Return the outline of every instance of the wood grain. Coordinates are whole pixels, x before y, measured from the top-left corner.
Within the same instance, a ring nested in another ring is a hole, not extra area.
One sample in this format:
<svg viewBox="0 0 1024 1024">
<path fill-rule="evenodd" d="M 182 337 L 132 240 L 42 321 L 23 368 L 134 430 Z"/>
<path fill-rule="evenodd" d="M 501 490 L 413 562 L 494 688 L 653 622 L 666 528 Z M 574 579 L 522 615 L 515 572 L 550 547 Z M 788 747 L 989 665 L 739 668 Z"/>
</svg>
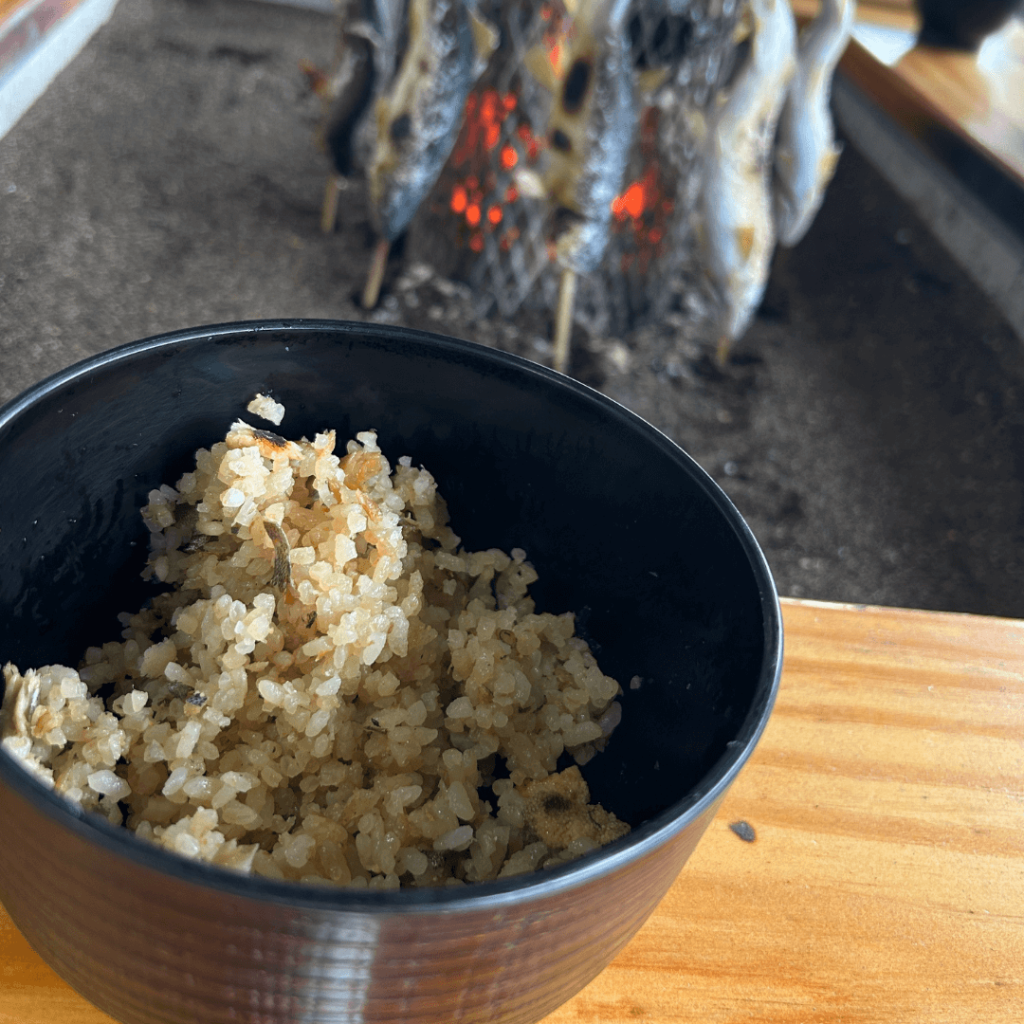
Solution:
<svg viewBox="0 0 1024 1024">
<path fill-rule="evenodd" d="M 765 735 L 687 867 L 644 929 L 596 981 L 548 1019 L 548 1024 L 710 1024 L 752 1020 L 782 1024 L 968 1024 L 1024 1020 L 1024 622 L 968 616 L 785 601 L 786 655 L 779 699 Z M 110 1019 L 79 998 L 43 964 L 0 910 L 0 1024 L 110 1024 Z M 750 823 L 757 837 L 746 843 L 728 827 L 737 820 Z"/>
</svg>

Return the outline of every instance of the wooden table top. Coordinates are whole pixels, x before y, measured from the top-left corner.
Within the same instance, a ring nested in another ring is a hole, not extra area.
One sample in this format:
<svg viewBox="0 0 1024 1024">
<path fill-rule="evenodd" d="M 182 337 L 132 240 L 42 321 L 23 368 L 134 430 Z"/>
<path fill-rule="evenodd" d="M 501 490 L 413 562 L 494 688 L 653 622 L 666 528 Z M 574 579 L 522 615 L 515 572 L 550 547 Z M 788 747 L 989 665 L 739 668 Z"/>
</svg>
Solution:
<svg viewBox="0 0 1024 1024">
<path fill-rule="evenodd" d="M 548 1019 L 547 1024 L 657 1024 L 734 1022 L 880 1024 L 1004 1024 L 1024 1020 L 1024 622 L 984 617 L 784 601 L 786 652 L 779 699 L 765 734 L 681 876 L 644 928 L 598 979 Z M 43 965 L 0 908 L 0 1024 L 112 1024 Z M 756 838 L 745 842 L 729 826 L 740 821 L 752 827 Z"/>
</svg>

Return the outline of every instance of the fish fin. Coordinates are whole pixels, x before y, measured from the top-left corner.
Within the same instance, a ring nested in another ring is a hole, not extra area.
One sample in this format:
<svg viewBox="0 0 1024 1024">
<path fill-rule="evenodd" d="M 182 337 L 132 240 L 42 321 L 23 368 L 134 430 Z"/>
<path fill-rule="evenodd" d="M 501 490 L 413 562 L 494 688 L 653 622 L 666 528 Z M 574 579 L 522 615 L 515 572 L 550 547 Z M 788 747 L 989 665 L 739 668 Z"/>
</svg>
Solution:
<svg viewBox="0 0 1024 1024">
<path fill-rule="evenodd" d="M 744 260 L 748 260 L 753 249 L 756 233 L 754 227 L 749 225 L 741 227 L 735 229 L 735 239 Z"/>
<path fill-rule="evenodd" d="M 470 24 L 477 56 L 477 75 L 482 74 L 492 56 L 497 49 L 500 42 L 500 36 L 498 31 L 494 26 L 471 9 L 469 9 Z"/>
<path fill-rule="evenodd" d="M 526 54 L 523 62 L 526 69 L 536 80 L 539 84 L 553 94 L 558 90 L 559 79 L 547 48 L 541 44 L 530 49 Z"/>
<path fill-rule="evenodd" d="M 670 68 L 652 68 L 639 72 L 637 77 L 639 88 L 642 95 L 650 95 L 654 93 L 668 80 L 670 73 Z"/>
<path fill-rule="evenodd" d="M 819 181 L 823 184 L 830 182 L 835 172 L 836 168 L 843 146 L 839 144 L 828 149 L 821 157 L 819 161 L 818 171 Z"/>
</svg>

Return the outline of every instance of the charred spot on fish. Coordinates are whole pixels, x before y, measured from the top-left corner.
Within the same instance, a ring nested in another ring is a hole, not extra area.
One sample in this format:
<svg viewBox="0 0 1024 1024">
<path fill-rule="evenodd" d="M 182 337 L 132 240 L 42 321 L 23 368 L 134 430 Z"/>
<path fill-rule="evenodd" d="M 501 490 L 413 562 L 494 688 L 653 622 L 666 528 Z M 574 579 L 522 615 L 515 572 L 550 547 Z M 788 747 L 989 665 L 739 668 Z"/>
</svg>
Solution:
<svg viewBox="0 0 1024 1024">
<path fill-rule="evenodd" d="M 460 9 L 460 5 L 455 3 L 448 3 L 439 23 L 439 34 L 442 38 L 452 38 L 457 34 Z"/>
<path fill-rule="evenodd" d="M 550 141 L 552 146 L 561 152 L 567 153 L 571 152 L 572 148 L 571 138 L 562 130 L 557 128 L 552 131 Z"/>
<path fill-rule="evenodd" d="M 421 59 L 418 63 L 418 69 L 420 73 L 426 75 L 430 70 L 430 66 L 429 62 L 425 59 Z"/>
<path fill-rule="evenodd" d="M 551 221 L 553 234 L 556 239 L 576 224 L 583 219 L 580 214 L 564 206 L 560 206 L 553 212 Z"/>
<path fill-rule="evenodd" d="M 562 106 L 566 113 L 571 114 L 578 113 L 584 101 L 591 78 L 591 62 L 585 58 L 579 58 L 573 64 L 566 78 L 562 94 Z"/>
<path fill-rule="evenodd" d="M 258 428 L 253 428 L 253 434 L 255 438 L 264 440 L 276 448 L 280 449 L 284 449 L 288 444 L 287 440 L 281 436 L 271 431 Z"/>
<path fill-rule="evenodd" d="M 412 131 L 412 120 L 410 114 L 406 113 L 401 115 L 392 122 L 389 130 L 389 134 L 392 142 L 397 146 L 401 146 L 410 138 Z"/>
<path fill-rule="evenodd" d="M 722 88 L 726 90 L 731 89 L 739 75 L 740 71 L 748 65 L 752 45 L 749 37 L 739 42 L 729 56 L 729 61 L 720 77 Z"/>
<path fill-rule="evenodd" d="M 549 814 L 561 814 L 572 810 L 572 803 L 566 796 L 559 794 L 549 794 L 544 799 L 542 803 L 543 810 Z"/>
</svg>

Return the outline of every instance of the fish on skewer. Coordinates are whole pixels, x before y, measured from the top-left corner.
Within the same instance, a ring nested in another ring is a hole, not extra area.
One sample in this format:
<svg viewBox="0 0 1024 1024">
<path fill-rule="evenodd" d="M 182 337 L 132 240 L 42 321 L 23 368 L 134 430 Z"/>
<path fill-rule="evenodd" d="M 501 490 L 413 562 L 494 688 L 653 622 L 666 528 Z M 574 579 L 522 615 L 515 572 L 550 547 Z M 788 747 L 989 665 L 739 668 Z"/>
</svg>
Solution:
<svg viewBox="0 0 1024 1024">
<path fill-rule="evenodd" d="M 562 271 L 555 327 L 554 366 L 562 372 L 566 371 L 577 277 L 596 271 L 604 255 L 610 234 L 612 202 L 622 189 L 638 114 L 626 18 L 632 0 L 566 0 L 566 9 L 572 17 L 572 30 L 560 50 L 557 68 L 545 47 L 537 47 L 526 56 L 527 68 L 553 95 L 546 130 L 548 149 L 547 164 L 542 174 L 525 170 L 519 177 L 520 187 L 528 194 L 545 198 L 554 210 L 554 256 Z"/>
<path fill-rule="evenodd" d="M 437 179 L 454 146 L 470 92 L 500 41 L 496 30 L 479 15 L 470 0 L 408 0 L 408 45 L 392 80 L 375 103 L 375 149 L 368 169 L 370 201 L 378 242 L 363 297 L 364 308 L 376 305 L 390 244 L 404 231 Z"/>
<path fill-rule="evenodd" d="M 313 90 L 324 102 L 324 120 L 320 133 L 322 143 L 329 153 L 334 169 L 327 181 L 321 217 L 321 228 L 326 233 L 332 232 L 336 226 L 338 197 L 347 179 L 355 173 L 366 170 L 372 157 L 374 104 L 394 75 L 403 11 L 403 0 L 339 0 L 337 5 L 340 30 L 335 68 L 327 76 L 307 62 L 302 64 Z"/>
<path fill-rule="evenodd" d="M 718 361 L 725 362 L 732 343 L 743 333 L 764 293 L 775 242 L 771 189 L 772 144 L 787 89 L 795 71 L 796 31 L 789 0 L 750 0 L 749 10 L 752 26 L 749 55 L 737 74 L 727 98 L 712 117 L 708 130 L 701 207 L 703 248 L 708 274 L 720 297 L 724 309 L 718 346 Z"/>
<path fill-rule="evenodd" d="M 774 162 L 773 205 L 779 243 L 791 248 L 802 239 L 821 206 L 826 188 L 834 173 L 841 147 L 835 143 L 829 101 L 833 74 L 851 35 L 856 5 L 854 0 L 823 0 L 819 14 L 800 34 L 796 69 L 778 125 Z"/>
</svg>

